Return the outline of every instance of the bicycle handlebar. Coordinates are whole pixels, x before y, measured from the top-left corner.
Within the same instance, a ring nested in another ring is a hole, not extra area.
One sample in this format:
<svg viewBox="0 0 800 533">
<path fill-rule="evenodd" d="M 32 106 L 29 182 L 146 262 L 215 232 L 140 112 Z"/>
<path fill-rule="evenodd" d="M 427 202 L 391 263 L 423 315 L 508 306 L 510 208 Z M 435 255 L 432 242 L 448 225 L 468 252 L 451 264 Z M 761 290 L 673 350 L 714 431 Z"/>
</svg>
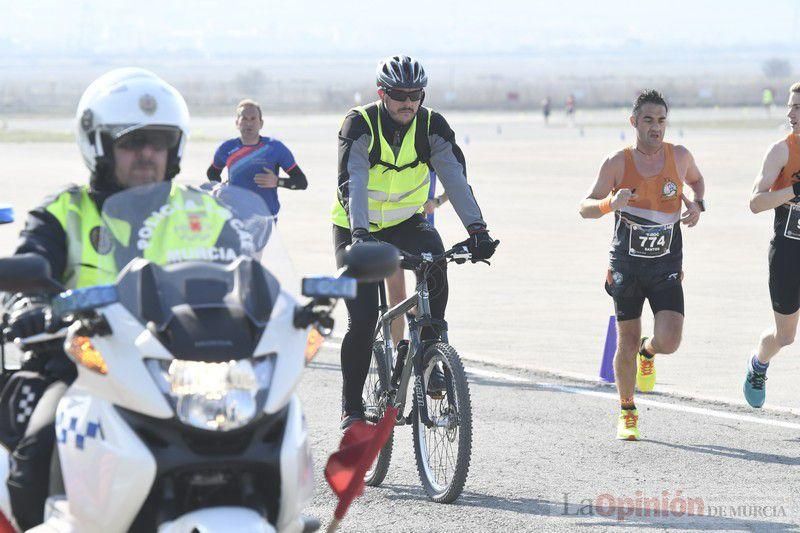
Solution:
<svg viewBox="0 0 800 533">
<path fill-rule="evenodd" d="M 464 245 L 457 245 L 440 254 L 434 254 L 426 252 L 418 255 L 400 250 L 401 260 L 401 268 L 407 270 L 417 270 L 425 264 L 432 264 L 444 259 L 448 262 L 454 262 L 457 264 L 462 264 L 471 259 L 472 255 Z"/>
</svg>

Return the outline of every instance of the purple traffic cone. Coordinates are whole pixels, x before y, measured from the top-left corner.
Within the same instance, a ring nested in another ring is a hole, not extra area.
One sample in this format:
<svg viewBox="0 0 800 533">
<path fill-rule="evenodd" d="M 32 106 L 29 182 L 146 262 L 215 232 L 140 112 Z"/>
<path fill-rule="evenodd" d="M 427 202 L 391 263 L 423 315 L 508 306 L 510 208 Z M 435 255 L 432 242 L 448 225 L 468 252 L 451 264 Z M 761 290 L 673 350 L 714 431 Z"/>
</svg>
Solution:
<svg viewBox="0 0 800 533">
<path fill-rule="evenodd" d="M 616 349 L 617 340 L 616 335 L 616 320 L 614 315 L 610 315 L 608 322 L 607 332 L 601 364 L 600 373 L 600 379 L 605 382 L 610 383 L 615 383 L 615 376 L 613 362 Z"/>
</svg>

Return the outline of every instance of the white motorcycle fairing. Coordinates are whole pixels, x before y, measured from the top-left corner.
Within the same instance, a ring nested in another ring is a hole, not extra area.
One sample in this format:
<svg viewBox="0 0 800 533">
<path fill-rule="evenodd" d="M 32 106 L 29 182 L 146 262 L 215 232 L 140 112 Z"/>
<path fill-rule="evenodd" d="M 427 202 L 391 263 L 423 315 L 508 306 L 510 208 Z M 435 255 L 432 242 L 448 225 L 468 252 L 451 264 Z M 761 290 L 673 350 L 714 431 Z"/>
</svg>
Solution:
<svg viewBox="0 0 800 533">
<path fill-rule="evenodd" d="M 129 313 L 118 303 L 99 310 L 112 325 L 120 322 L 137 331 L 128 334 L 93 338 L 92 342 L 101 350 L 108 364 L 109 372 L 104 376 L 79 366 L 79 376 L 59 403 L 56 419 L 56 434 L 61 465 L 68 502 L 60 502 L 60 513 L 45 522 L 59 531 L 104 532 L 128 530 L 151 492 L 156 476 L 157 458 L 114 405 L 135 413 L 136 417 L 167 421 L 173 418 L 172 410 L 143 364 L 143 358 L 166 358 L 167 350 L 137 322 L 131 323 Z M 269 406 L 279 412 L 285 409 L 285 428 L 279 442 L 276 467 L 280 473 L 280 503 L 278 507 L 277 532 L 303 531 L 300 513 L 313 494 L 313 466 L 306 427 L 299 400 L 292 393 L 303 368 L 303 357 L 277 356 L 264 413 L 268 416 L 276 416 Z M 273 353 L 301 354 L 305 341 L 304 331 L 290 327 L 294 309 L 294 300 L 289 294 L 281 293 L 270 321 L 257 346 L 257 356 L 263 350 Z M 195 521 L 196 510 L 172 521 L 167 531 L 193 531 L 182 527 Z M 227 513 L 231 507 L 216 507 L 198 515 L 204 521 L 215 512 Z M 140 404 L 133 405 L 133 394 L 137 388 L 140 392 Z M 237 507 L 245 516 L 258 516 L 256 512 Z M 139 353 L 138 347 L 150 347 L 152 353 Z M 273 526 L 259 517 L 265 529 Z M 205 467 L 213 467 L 213 460 L 209 459 Z"/>
<path fill-rule="evenodd" d="M 162 524 L 158 529 L 158 533 L 209 533 L 231 531 L 231 524 L 236 524 L 237 530 L 256 533 L 272 533 L 276 531 L 274 527 L 268 523 L 257 513 L 249 509 L 237 507 L 216 507 L 191 512 L 173 521 Z"/>
<path fill-rule="evenodd" d="M 127 531 L 147 498 L 155 477 L 156 461 L 146 446 L 107 402 L 69 391 L 59 405 L 57 431 L 62 470 L 69 499 L 59 498 L 49 504 L 45 523 L 34 529 L 41 532 L 104 532 Z M 280 452 L 281 498 L 277 529 L 251 509 L 228 506 L 215 507 L 189 512 L 174 520 L 160 524 L 159 533 L 190 533 L 194 531 L 243 531 L 301 533 L 304 526 L 300 513 L 313 494 L 313 467 L 305 424 L 298 399 L 293 396 L 289 408 Z"/>
<path fill-rule="evenodd" d="M 65 488 L 69 499 L 70 520 L 76 528 L 87 533 L 128 529 L 147 497 L 156 475 L 156 463 L 152 454 L 108 401 L 85 393 L 76 387 L 71 387 L 59 403 L 56 418 L 56 438 Z"/>
</svg>

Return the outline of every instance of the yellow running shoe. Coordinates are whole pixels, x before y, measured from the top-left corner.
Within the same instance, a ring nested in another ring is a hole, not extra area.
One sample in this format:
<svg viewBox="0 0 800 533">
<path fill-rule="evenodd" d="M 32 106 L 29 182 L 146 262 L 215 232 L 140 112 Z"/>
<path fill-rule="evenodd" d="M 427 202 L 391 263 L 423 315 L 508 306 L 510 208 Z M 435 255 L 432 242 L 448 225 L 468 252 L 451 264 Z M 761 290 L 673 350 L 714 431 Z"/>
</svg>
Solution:
<svg viewBox="0 0 800 533">
<path fill-rule="evenodd" d="M 640 347 L 640 351 L 637 356 L 637 366 L 636 385 L 639 391 L 646 392 L 651 392 L 654 388 L 656 381 L 656 371 L 654 361 L 654 357 L 648 358 L 643 355 Z M 647 338 L 648 337 L 642 338 L 642 348 Z"/>
<path fill-rule="evenodd" d="M 622 409 L 619 414 L 617 428 L 617 439 L 622 440 L 636 441 L 640 439 L 640 433 L 638 427 L 638 410 L 634 409 L 630 410 Z"/>
</svg>

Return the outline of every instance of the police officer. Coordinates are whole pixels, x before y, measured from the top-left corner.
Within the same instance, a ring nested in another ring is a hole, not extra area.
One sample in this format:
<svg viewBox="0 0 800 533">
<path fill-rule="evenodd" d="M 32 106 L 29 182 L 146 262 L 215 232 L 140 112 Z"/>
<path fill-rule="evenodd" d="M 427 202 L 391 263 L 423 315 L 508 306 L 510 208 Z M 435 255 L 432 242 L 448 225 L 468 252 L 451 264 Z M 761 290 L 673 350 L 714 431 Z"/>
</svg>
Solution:
<svg viewBox="0 0 800 533">
<path fill-rule="evenodd" d="M 100 77 L 87 88 L 79 103 L 76 115 L 78 145 L 90 175 L 89 185 L 72 186 L 49 198 L 39 207 L 29 213 L 16 254 L 37 253 L 49 262 L 52 275 L 69 289 L 114 282 L 117 272 L 112 252 L 111 238 L 103 228 L 100 214 L 104 201 L 112 194 L 130 187 L 170 180 L 177 174 L 188 131 L 189 115 L 185 101 L 177 90 L 151 72 L 139 69 L 126 68 L 112 71 Z M 60 348 L 51 346 L 45 353 L 36 353 L 33 360 L 41 361 L 37 368 L 48 385 L 39 398 L 24 434 L 12 454 L 7 483 L 15 520 L 23 530 L 42 523 L 44 503 L 48 493 L 48 479 L 55 434 L 54 423 L 56 405 L 71 381 L 75 379 L 76 370 Z M 24 338 L 45 331 L 45 308 L 43 299 L 34 295 L 17 294 L 6 298 L 6 308 L 11 312 L 6 338 Z"/>
<path fill-rule="evenodd" d="M 442 115 L 422 106 L 428 78 L 421 64 L 409 56 L 396 55 L 379 62 L 376 74 L 379 100 L 368 105 L 352 109 L 345 118 L 339 134 L 339 166 L 337 198 L 332 210 L 333 236 L 337 260 L 340 266 L 343 250 L 352 243 L 373 240 L 386 241 L 409 253 L 443 253 L 444 246 L 438 233 L 426 219 L 423 206 L 428 199 L 431 168 L 435 170 L 470 237 L 465 241 L 475 261 L 491 258 L 499 242 L 492 239 L 467 179 L 463 153 L 456 143 L 454 133 Z M 349 315 L 348 329 L 341 346 L 341 363 L 343 379 L 343 429 L 363 417 L 362 390 L 369 367 L 373 332 L 377 321 L 378 284 L 359 284 L 357 299 L 346 301 Z M 448 296 L 446 265 L 443 261 L 429 278 L 431 313 L 434 318 L 443 319 Z M 429 338 L 432 332 L 423 330 L 423 338 Z"/>
</svg>

